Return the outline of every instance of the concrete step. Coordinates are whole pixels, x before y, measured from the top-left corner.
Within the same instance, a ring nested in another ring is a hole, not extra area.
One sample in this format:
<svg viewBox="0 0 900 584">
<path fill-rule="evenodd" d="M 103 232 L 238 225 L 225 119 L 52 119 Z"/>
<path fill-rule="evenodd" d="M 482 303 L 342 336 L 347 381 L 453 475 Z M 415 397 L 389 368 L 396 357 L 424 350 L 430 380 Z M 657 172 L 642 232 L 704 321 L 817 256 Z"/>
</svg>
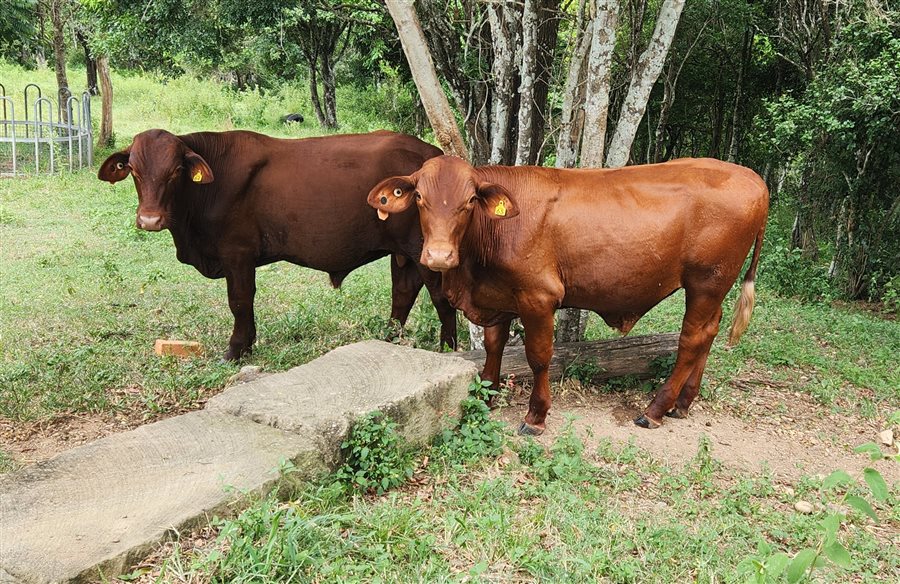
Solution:
<svg viewBox="0 0 900 584">
<path fill-rule="evenodd" d="M 42 583 L 74 581 L 121 574 L 160 542 L 219 513 L 239 508 L 241 493 L 265 491 L 275 483 L 281 463 L 291 461 L 306 479 L 333 468 L 339 462 L 339 447 L 356 418 L 376 409 L 389 414 L 400 424 L 400 432 L 415 443 L 425 443 L 443 428 L 448 416 L 456 416 L 477 369 L 471 362 L 373 340 L 341 347 L 305 365 L 229 389 L 209 401 L 206 410 L 178 416 L 93 442 L 0 478 L 0 582 Z"/>
</svg>

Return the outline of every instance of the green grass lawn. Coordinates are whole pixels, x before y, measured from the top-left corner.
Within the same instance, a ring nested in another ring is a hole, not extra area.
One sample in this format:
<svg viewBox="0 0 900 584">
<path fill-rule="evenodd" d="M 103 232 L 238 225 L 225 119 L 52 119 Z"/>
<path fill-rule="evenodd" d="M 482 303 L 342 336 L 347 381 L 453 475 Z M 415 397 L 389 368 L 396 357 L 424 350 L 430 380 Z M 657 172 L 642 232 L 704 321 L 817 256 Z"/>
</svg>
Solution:
<svg viewBox="0 0 900 584">
<path fill-rule="evenodd" d="M 328 485 L 306 486 L 287 503 L 265 498 L 224 529 L 234 537 L 193 554 L 181 551 L 167 558 L 162 579 L 168 581 L 303 581 L 472 581 L 745 582 L 736 566 L 755 555 L 761 543 L 791 554 L 818 541 L 823 514 L 797 515 L 769 476 L 743 476 L 723 468 L 703 451 L 687 468 L 664 467 L 634 448 L 605 445 L 597 451 L 581 451 L 578 439 L 568 434 L 553 451 L 540 457 L 528 443 L 514 440 L 505 456 L 492 462 L 438 465 L 421 471 L 418 483 L 378 497 L 346 496 Z M 239 368 L 220 361 L 232 326 L 223 280 L 211 281 L 176 260 L 170 234 L 139 232 L 134 226 L 136 195 L 131 180 L 112 186 L 97 180 L 93 169 L 62 176 L 0 179 L 0 419 L 14 423 L 45 420 L 63 413 L 123 414 L 145 419 L 197 407 Z M 725 351 L 722 338 L 713 347 L 703 399 L 739 401 L 740 393 L 728 381 L 747 374 L 766 376 L 813 396 L 826 408 L 883 420 L 900 408 L 900 323 L 858 308 L 806 303 L 776 295 L 767 285 L 765 247 L 757 305 L 749 330 L 737 348 Z M 301 364 L 341 344 L 389 335 L 390 277 L 384 259 L 352 273 L 339 291 L 330 289 L 327 275 L 283 263 L 257 270 L 257 340 L 251 361 L 272 372 Z M 287 129 L 277 119 L 290 111 L 310 112 L 304 88 L 285 88 L 269 94 L 234 94 L 211 82 L 114 75 L 117 146 L 124 147 L 135 133 L 154 126 L 178 132 L 247 128 L 285 137 L 320 134 L 313 121 Z M 884 535 L 865 529 L 864 519 L 852 514 L 838 536 L 851 553 L 854 579 L 897 581 L 900 556 Z M 395 128 L 389 99 L 341 88 L 338 95 L 343 132 Z M 406 343 L 437 350 L 439 324 L 429 301 L 421 296 L 405 330 Z M 684 299 L 678 293 L 645 317 L 631 334 L 677 331 Z M 193 360 L 161 359 L 152 354 L 157 337 L 203 342 L 206 354 Z M 52 70 L 26 71 L 0 63 L 0 79 L 11 95 L 31 80 L 53 88 Z M 799 493 L 828 503 L 838 496 L 812 478 L 796 486 Z M 850 574 L 832 566 L 815 573 L 824 581 L 846 582 Z M 588 329 L 591 338 L 615 336 L 594 316 Z M 892 498 L 877 510 L 896 528 L 896 500 Z M 0 450 L 0 474 L 16 464 Z M 725 302 L 729 321 L 737 290 Z M 773 219 L 770 234 L 789 228 Z M 97 152 L 95 166 L 110 152 Z"/>
</svg>

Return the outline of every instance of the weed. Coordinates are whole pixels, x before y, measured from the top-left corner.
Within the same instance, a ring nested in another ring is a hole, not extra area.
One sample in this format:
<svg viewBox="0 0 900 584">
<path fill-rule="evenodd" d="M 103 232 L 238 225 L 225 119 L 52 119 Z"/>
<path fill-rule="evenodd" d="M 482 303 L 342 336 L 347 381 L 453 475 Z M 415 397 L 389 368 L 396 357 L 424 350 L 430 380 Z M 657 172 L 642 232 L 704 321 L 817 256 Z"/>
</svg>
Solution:
<svg viewBox="0 0 900 584">
<path fill-rule="evenodd" d="M 524 460 L 531 468 L 536 477 L 545 482 L 554 481 L 579 482 L 591 479 L 599 472 L 598 468 L 588 462 L 584 457 L 584 443 L 577 434 L 574 427 L 574 420 L 571 416 L 567 416 L 566 424 L 550 448 L 547 456 L 536 456 L 537 450 L 531 445 L 524 447 L 525 455 Z M 521 449 L 518 455 L 523 458 Z"/>
<path fill-rule="evenodd" d="M 601 374 L 604 370 L 598 363 L 596 358 L 589 357 L 580 361 L 580 356 L 567 364 L 562 377 L 576 380 L 585 385 L 590 384 L 597 376 Z"/>
<path fill-rule="evenodd" d="M 435 439 L 435 448 L 436 458 L 455 465 L 488 457 L 496 457 L 502 453 L 506 439 L 505 424 L 490 418 L 490 409 L 486 402 L 497 393 L 491 386 L 491 382 L 476 376 L 469 389 L 469 396 L 461 403 L 462 413 L 458 426 L 454 429 L 446 429 Z"/>
<path fill-rule="evenodd" d="M 397 424 L 380 412 L 376 411 L 365 415 L 355 423 L 348 437 L 341 445 L 344 462 L 335 475 L 336 480 L 350 489 L 358 491 L 373 491 L 380 494 L 407 481 L 413 474 L 412 454 L 396 431 Z"/>
<path fill-rule="evenodd" d="M 777 552 L 766 541 L 760 541 L 755 555 L 745 558 L 737 567 L 738 572 L 752 581 L 763 583 L 783 575 L 789 583 L 798 582 L 817 568 L 824 567 L 830 563 L 844 570 L 852 571 L 855 566 L 850 553 L 838 537 L 842 524 L 849 521 L 849 517 L 839 510 L 827 513 L 815 527 L 815 545 L 801 549 L 792 558 L 784 552 Z M 823 480 L 819 489 L 819 497 L 825 502 L 829 491 L 843 487 L 843 496 L 838 499 L 836 509 L 846 506 L 855 510 L 878 524 L 878 515 L 870 502 L 860 495 L 855 481 L 846 471 L 836 470 Z M 869 466 L 863 470 L 863 478 L 873 499 L 881 504 L 889 500 L 890 494 L 888 486 L 880 473 Z M 854 451 L 869 454 L 872 460 L 887 458 L 876 443 L 865 443 Z M 891 457 L 900 462 L 900 456 Z"/>
</svg>

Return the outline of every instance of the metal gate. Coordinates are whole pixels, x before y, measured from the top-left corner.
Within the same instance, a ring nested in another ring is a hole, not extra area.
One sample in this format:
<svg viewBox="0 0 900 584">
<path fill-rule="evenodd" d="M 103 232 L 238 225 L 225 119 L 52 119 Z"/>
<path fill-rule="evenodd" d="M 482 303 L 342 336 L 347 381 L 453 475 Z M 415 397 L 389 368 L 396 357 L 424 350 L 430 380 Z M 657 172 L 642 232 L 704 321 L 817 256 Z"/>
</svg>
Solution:
<svg viewBox="0 0 900 584">
<path fill-rule="evenodd" d="M 18 101 L 7 95 L 5 85 L 0 85 L 0 176 L 19 176 L 33 174 L 54 174 L 65 170 L 74 171 L 93 164 L 93 146 L 90 101 L 88 92 L 82 93 L 80 98 L 69 95 L 62 104 L 44 96 L 40 87 L 33 83 L 26 85 L 22 93 L 22 100 Z"/>
</svg>

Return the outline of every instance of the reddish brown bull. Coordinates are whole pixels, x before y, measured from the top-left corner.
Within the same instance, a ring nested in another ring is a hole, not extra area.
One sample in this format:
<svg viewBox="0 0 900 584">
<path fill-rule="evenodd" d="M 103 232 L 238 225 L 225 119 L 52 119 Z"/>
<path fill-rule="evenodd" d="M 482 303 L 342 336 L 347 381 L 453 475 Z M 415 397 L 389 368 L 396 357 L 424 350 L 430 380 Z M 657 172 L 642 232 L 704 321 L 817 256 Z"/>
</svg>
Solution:
<svg viewBox="0 0 900 584">
<path fill-rule="evenodd" d="M 132 175 L 138 195 L 137 227 L 151 231 L 170 230 L 180 262 L 192 265 L 207 278 L 226 278 L 229 304 L 235 320 L 225 359 L 236 359 L 249 351 L 256 336 L 253 308 L 256 267 L 281 260 L 327 272 L 336 288 L 350 271 L 391 253 L 392 293 L 391 317 L 404 324 L 423 284 L 427 287 L 441 321 L 441 343 L 456 347 L 456 315 L 440 287 L 440 276 L 419 264 L 422 238 L 416 213 L 401 214 L 394 225 L 379 222 L 366 204 L 366 195 L 375 183 L 387 176 L 412 173 L 426 160 L 441 154 L 440 150 L 413 137 L 384 131 L 363 135 L 346 135 L 296 140 L 277 139 L 246 131 L 216 133 L 206 132 L 177 136 L 163 130 L 149 130 L 137 135 L 130 147 L 109 157 L 101 166 L 97 177 L 112 184 Z"/>
<path fill-rule="evenodd" d="M 520 317 L 525 329 L 526 356 L 535 378 L 529 409 L 520 433 L 541 434 L 550 405 L 548 366 L 553 352 L 554 310 L 565 306 L 596 311 L 610 325 L 626 334 L 647 311 L 680 288 L 685 288 L 686 306 L 675 369 L 635 424 L 650 428 L 659 427 L 665 414 L 683 418 L 698 392 L 711 345 L 719 329 L 723 300 L 735 281 L 751 247 L 755 246 L 729 339 L 735 343 L 746 328 L 753 308 L 755 277 L 768 209 L 768 191 L 763 181 L 749 169 L 713 159 L 687 159 L 654 165 L 598 170 L 567 170 L 531 167 L 473 167 L 459 158 L 443 156 L 429 160 L 414 174 L 385 179 L 370 192 L 369 202 L 383 219 L 402 219 L 404 210 L 416 202 L 425 241 L 420 262 L 443 273 L 443 286 L 452 304 L 485 329 L 486 360 L 482 377 L 497 384 L 511 318 Z"/>
</svg>

